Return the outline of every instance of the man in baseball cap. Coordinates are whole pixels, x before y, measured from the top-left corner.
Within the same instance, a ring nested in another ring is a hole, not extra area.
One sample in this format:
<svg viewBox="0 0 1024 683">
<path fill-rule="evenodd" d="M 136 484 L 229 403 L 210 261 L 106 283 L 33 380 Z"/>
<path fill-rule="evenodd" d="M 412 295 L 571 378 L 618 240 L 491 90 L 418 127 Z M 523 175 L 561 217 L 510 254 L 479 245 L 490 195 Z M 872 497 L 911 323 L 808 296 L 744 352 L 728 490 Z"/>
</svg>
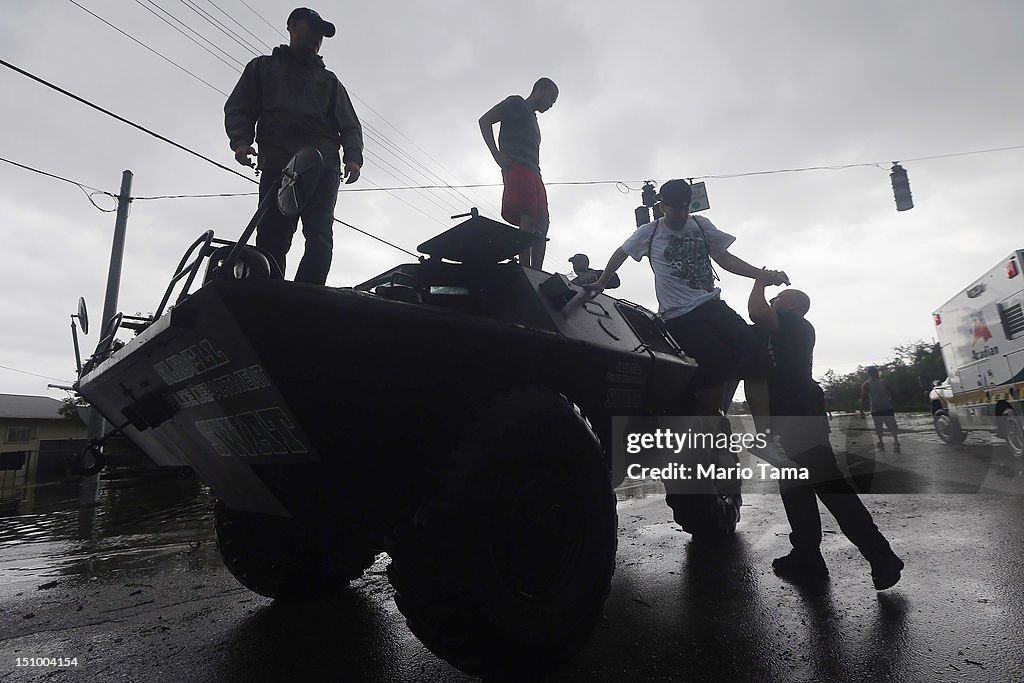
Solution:
<svg viewBox="0 0 1024 683">
<path fill-rule="evenodd" d="M 252 156 L 257 155 L 257 168 L 261 171 L 260 198 L 278 189 L 282 170 L 297 151 L 308 146 L 316 147 L 323 159 L 324 169 L 313 195 L 300 213 L 306 248 L 294 276 L 295 281 L 324 285 L 332 262 L 334 213 L 340 181 L 355 182 L 360 176 L 363 146 L 361 126 L 345 88 L 325 65 L 319 53 L 323 38 L 336 35 L 336 27 L 310 8 L 296 8 L 288 17 L 289 44 L 274 48 L 272 54 L 255 58 L 248 64 L 225 105 L 225 126 L 236 160 L 242 165 L 253 166 Z M 284 273 L 286 269 L 286 259 L 299 219 L 282 215 L 274 201 L 257 226 L 256 244 L 271 255 Z"/>
<path fill-rule="evenodd" d="M 763 379 L 766 361 L 760 340 L 753 334 L 751 326 L 721 299 L 712 262 L 732 273 L 753 279 L 759 278 L 771 284 L 789 284 L 785 271 L 757 268 L 728 251 L 736 238 L 718 229 L 707 217 L 690 216 L 691 188 L 686 180 L 674 179 L 664 182 L 658 193 L 663 217 L 639 227 L 611 257 L 600 279 L 586 288 L 599 293 L 629 256 L 638 261 L 647 256 L 654 274 L 660 316 L 673 337 L 690 356 L 697 360 L 699 367 L 690 387 L 699 394 L 706 415 L 716 415 L 722 403 L 725 384 L 737 378 L 756 380 L 760 391 L 748 383 L 745 387 L 757 423 L 767 414 L 767 400 L 758 401 L 758 394 L 765 393 Z"/>
<path fill-rule="evenodd" d="M 576 276 L 570 283 L 581 286 L 596 283 L 602 274 L 602 271 L 590 268 L 589 258 L 585 254 L 577 253 L 568 260 L 573 264 L 574 272 Z M 617 274 L 613 274 L 605 286 L 605 289 L 612 289 L 620 286 L 620 281 Z"/>
<path fill-rule="evenodd" d="M 307 8 L 297 8 L 290 13 L 287 22 L 289 26 L 298 21 L 307 21 L 313 29 L 317 31 L 324 37 L 330 38 L 336 35 L 336 28 L 334 24 L 326 21 L 314 10 Z"/>
</svg>

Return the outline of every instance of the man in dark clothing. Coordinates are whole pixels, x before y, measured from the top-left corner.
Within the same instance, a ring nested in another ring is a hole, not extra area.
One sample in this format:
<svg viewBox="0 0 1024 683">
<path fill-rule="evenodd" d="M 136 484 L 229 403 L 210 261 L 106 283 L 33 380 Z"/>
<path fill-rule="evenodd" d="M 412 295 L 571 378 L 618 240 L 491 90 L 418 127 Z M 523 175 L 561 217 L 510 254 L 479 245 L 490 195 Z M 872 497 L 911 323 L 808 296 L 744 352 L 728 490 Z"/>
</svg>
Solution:
<svg viewBox="0 0 1024 683">
<path fill-rule="evenodd" d="M 526 99 L 519 95 L 511 95 L 493 107 L 480 117 L 479 124 L 482 135 L 495 161 L 502 170 L 504 189 L 502 204 L 502 219 L 524 231 L 546 237 L 549 225 L 547 198 L 539 167 L 539 151 L 541 136 L 536 114 L 546 112 L 557 100 L 558 88 L 550 78 L 541 78 L 536 82 L 530 95 Z M 520 254 L 520 264 L 538 269 L 542 268 L 547 243 L 543 241 Z M 493 131 L 493 125 L 500 122 L 499 137 L 496 145 Z"/>
<path fill-rule="evenodd" d="M 332 261 L 334 209 L 343 172 L 346 183 L 354 183 L 360 176 L 363 146 L 361 127 L 346 90 L 333 73 L 325 68 L 322 58 L 318 54 L 323 38 L 335 36 L 336 27 L 309 8 L 297 8 L 288 17 L 289 45 L 276 47 L 271 55 L 258 57 L 249 62 L 225 105 L 225 126 L 235 158 L 240 164 L 252 167 L 251 155 L 257 154 L 252 145 L 255 140 L 259 147 L 257 168 L 261 171 L 260 200 L 279 187 L 281 171 L 296 152 L 307 145 L 317 148 L 325 161 L 316 191 L 301 212 L 306 247 L 294 280 L 324 285 Z M 274 256 L 283 273 L 285 261 L 299 217 L 285 217 L 271 201 L 269 209 L 258 225 L 256 244 Z M 344 147 L 344 157 L 339 154 L 339 147 Z"/>
<path fill-rule="evenodd" d="M 799 466 L 808 469 L 810 480 L 779 481 L 783 503 L 792 528 L 790 538 L 793 548 L 789 554 L 772 562 L 777 575 L 794 580 L 815 581 L 827 578 L 828 570 L 820 550 L 822 534 L 816 494 L 836 519 L 842 531 L 870 563 L 873 583 L 877 590 L 887 589 L 899 581 L 904 564 L 875 525 L 870 514 L 839 469 L 828 437 L 829 431 L 822 390 L 812 377 L 812 360 L 815 337 L 814 328 L 804 317 L 810 306 L 810 299 L 804 292 L 793 289 L 784 290 L 769 303 L 765 296 L 765 287 L 772 283 L 772 275 L 767 274 L 755 280 L 748 302 L 748 312 L 751 319 L 767 336 L 769 356 L 768 386 L 772 428 L 787 456 Z"/>
<path fill-rule="evenodd" d="M 869 409 L 873 418 L 877 439 L 876 448 L 884 452 L 885 448 L 883 441 L 883 427 L 888 429 L 893 439 L 893 448 L 896 453 L 901 453 L 901 446 L 898 436 L 899 430 L 896 422 L 893 404 L 894 395 L 892 389 L 885 380 L 881 378 L 877 366 L 869 366 L 866 370 L 868 380 L 863 383 L 861 392 L 859 417 L 864 420 L 864 410 Z"/>
<path fill-rule="evenodd" d="M 585 254 L 579 253 L 569 259 L 573 266 L 576 277 L 571 280 L 571 284 L 581 286 L 595 283 L 601 278 L 603 271 L 591 268 L 589 259 Z M 621 283 L 617 274 L 613 274 L 604 289 L 611 289 L 619 287 Z"/>
</svg>

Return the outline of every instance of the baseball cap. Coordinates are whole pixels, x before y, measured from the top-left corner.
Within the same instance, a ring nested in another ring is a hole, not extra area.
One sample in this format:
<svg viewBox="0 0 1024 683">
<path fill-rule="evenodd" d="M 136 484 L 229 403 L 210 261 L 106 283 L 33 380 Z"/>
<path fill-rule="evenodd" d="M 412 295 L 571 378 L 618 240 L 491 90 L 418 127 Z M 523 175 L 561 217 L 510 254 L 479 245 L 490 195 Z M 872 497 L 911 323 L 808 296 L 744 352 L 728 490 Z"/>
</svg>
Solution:
<svg viewBox="0 0 1024 683">
<path fill-rule="evenodd" d="M 290 24 L 294 21 L 305 20 L 309 22 L 314 28 L 318 28 L 324 37 L 330 38 L 336 34 L 336 28 L 334 24 L 326 21 L 314 10 L 307 8 L 296 8 L 290 14 L 286 23 Z"/>
<path fill-rule="evenodd" d="M 586 255 L 581 253 L 577 253 L 569 259 L 568 260 L 569 262 L 573 262 L 579 259 L 589 260 L 589 259 Z"/>
<path fill-rule="evenodd" d="M 680 179 L 675 179 L 664 182 L 659 191 L 658 197 L 662 203 L 679 209 L 688 208 L 692 199 L 692 189 L 687 181 Z"/>
</svg>

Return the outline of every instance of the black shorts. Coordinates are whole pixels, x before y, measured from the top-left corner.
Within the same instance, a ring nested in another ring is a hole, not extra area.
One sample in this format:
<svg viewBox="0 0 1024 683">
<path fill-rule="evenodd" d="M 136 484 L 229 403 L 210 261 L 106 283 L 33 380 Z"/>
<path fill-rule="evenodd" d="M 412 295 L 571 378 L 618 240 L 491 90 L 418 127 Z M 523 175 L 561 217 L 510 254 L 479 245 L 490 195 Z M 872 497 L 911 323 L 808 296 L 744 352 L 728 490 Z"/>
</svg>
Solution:
<svg viewBox="0 0 1024 683">
<path fill-rule="evenodd" d="M 749 379 L 766 377 L 768 365 L 767 342 L 759 333 L 721 299 L 714 299 L 683 315 L 665 321 L 666 327 L 683 350 L 698 363 L 699 367 L 691 385 L 694 391 L 699 391 L 735 379 Z"/>
</svg>

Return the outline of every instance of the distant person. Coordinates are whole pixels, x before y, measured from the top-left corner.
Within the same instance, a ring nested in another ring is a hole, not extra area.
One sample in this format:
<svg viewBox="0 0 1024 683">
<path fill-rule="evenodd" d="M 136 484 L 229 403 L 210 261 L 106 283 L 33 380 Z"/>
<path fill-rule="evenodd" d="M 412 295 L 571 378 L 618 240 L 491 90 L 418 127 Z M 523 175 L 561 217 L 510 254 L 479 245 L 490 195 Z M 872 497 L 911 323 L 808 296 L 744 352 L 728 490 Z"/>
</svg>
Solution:
<svg viewBox="0 0 1024 683">
<path fill-rule="evenodd" d="M 748 315 L 766 335 L 769 352 L 768 386 L 773 430 L 788 458 L 808 470 L 810 480 L 780 480 L 782 499 L 792 530 L 790 554 L 773 560 L 773 570 L 781 577 L 796 581 L 821 581 L 828 577 L 829 572 L 820 550 L 822 531 L 816 495 L 836 519 L 843 533 L 870 563 L 873 585 L 878 590 L 889 588 L 900 580 L 904 564 L 875 525 L 870 514 L 839 469 L 829 439 L 829 427 L 824 408 L 824 393 L 812 377 L 812 363 L 815 334 L 813 326 L 804 318 L 810 307 L 810 299 L 804 292 L 794 289 L 782 290 L 770 303 L 766 301 L 765 288 L 774 281 L 768 274 L 755 280 L 748 302 Z"/>
<path fill-rule="evenodd" d="M 257 155 L 256 167 L 261 172 L 259 200 L 278 189 L 281 172 L 298 149 L 311 145 L 318 149 L 325 162 L 315 192 L 301 212 L 305 249 L 294 279 L 298 282 L 325 284 L 332 260 L 334 214 L 341 177 L 349 184 L 358 180 L 363 162 L 363 144 L 361 126 L 345 88 L 318 55 L 323 38 L 335 36 L 336 28 L 311 9 L 299 8 L 291 12 L 287 21 L 290 43 L 273 49 L 272 55 L 258 57 L 249 62 L 225 105 L 225 126 L 235 158 L 240 164 L 252 167 L 251 155 Z M 285 217 L 273 201 L 257 228 L 256 244 L 272 255 L 283 272 L 299 217 Z M 259 145 L 258 154 L 252 147 L 254 141 Z M 344 157 L 338 153 L 343 146 Z"/>
<path fill-rule="evenodd" d="M 603 271 L 590 268 L 589 258 L 585 254 L 579 253 L 569 259 L 573 266 L 575 276 L 571 281 L 572 284 L 580 286 L 592 284 L 598 281 Z M 621 283 L 617 274 L 613 274 L 605 288 L 612 289 L 619 287 Z"/>
<path fill-rule="evenodd" d="M 772 284 L 788 283 L 786 272 L 756 268 L 728 251 L 736 238 L 719 230 L 707 218 L 691 216 L 689 210 L 693 190 L 684 179 L 664 182 L 658 194 L 664 217 L 639 227 L 611 256 L 600 278 L 587 288 L 595 292 L 601 292 L 629 256 L 638 261 L 646 255 L 653 269 L 660 316 L 671 334 L 687 354 L 697 361 L 698 369 L 690 386 L 700 397 L 703 415 L 717 416 L 724 402 L 726 382 L 740 378 L 745 379 L 745 393 L 760 430 L 764 432 L 763 420 L 768 413 L 766 389 L 763 380 L 765 372 L 764 349 L 752 327 L 720 298 L 720 289 L 714 286 L 715 275 L 712 260 L 727 271 L 748 278 L 766 278 Z"/>
<path fill-rule="evenodd" d="M 559 92 L 555 83 L 549 78 L 540 78 L 534 85 L 530 96 L 511 95 L 479 117 L 479 125 L 483 138 L 495 161 L 501 168 L 504 186 L 501 214 L 504 220 L 526 232 L 546 238 L 549 226 L 549 215 L 546 191 L 542 179 L 539 162 L 541 135 L 536 113 L 546 112 L 556 102 Z M 546 247 L 546 239 L 520 254 L 520 264 L 542 270 Z M 500 122 L 498 142 L 494 138 L 493 125 Z"/>
<path fill-rule="evenodd" d="M 829 420 L 832 420 L 832 411 L 833 397 L 831 391 L 825 388 L 824 393 L 824 402 L 825 410 Z"/>
<path fill-rule="evenodd" d="M 883 440 L 883 427 L 888 429 L 893 439 L 893 450 L 897 453 L 901 453 L 901 447 L 898 437 L 898 428 L 892 401 L 894 397 L 891 388 L 885 380 L 881 378 L 878 368 L 874 366 L 870 366 L 865 370 L 869 379 L 862 384 L 860 403 L 860 417 L 864 419 L 864 410 L 869 408 L 873 420 L 877 438 L 876 449 L 885 451 Z"/>
</svg>

